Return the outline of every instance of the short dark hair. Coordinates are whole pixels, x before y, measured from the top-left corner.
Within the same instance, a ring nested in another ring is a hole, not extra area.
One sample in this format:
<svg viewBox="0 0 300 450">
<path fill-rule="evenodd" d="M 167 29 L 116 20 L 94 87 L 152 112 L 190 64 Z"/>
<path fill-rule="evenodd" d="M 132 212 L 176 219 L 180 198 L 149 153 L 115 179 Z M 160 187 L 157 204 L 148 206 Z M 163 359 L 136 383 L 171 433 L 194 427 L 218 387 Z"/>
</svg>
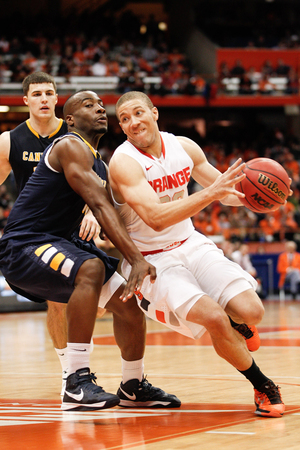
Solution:
<svg viewBox="0 0 300 450">
<path fill-rule="evenodd" d="M 57 86 L 54 77 L 44 72 L 38 71 L 40 72 L 34 72 L 29 75 L 24 79 L 22 83 L 23 91 L 24 95 L 27 96 L 29 89 L 30 84 L 47 83 L 51 83 L 54 88 L 56 94 L 57 90 Z"/>
</svg>

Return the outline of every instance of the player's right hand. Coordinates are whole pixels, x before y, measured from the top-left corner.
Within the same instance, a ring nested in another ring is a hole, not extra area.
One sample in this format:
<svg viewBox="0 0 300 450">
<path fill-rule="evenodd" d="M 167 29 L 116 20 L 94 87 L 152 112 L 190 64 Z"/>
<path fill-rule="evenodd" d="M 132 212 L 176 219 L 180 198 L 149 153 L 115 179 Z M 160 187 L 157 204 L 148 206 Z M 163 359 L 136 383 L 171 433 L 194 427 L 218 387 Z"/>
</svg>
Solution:
<svg viewBox="0 0 300 450">
<path fill-rule="evenodd" d="M 149 263 L 143 258 L 140 259 L 132 265 L 130 274 L 123 292 L 120 298 L 124 303 L 135 294 L 139 293 L 141 289 L 143 281 L 146 276 L 150 276 L 151 283 L 155 282 L 157 275 L 155 266 Z"/>
</svg>

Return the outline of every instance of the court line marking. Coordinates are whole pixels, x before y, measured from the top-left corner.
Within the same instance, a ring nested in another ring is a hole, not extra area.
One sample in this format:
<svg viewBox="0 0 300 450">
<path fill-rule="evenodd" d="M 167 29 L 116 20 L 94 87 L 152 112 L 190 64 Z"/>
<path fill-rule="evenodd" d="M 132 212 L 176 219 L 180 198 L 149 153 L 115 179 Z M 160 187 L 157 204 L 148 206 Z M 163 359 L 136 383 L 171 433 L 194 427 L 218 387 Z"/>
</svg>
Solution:
<svg viewBox="0 0 300 450">
<path fill-rule="evenodd" d="M 209 434 L 219 434 L 236 435 L 254 435 L 257 433 L 251 432 L 233 432 L 227 431 L 229 432 L 217 431 L 207 431 L 204 433 Z"/>
</svg>

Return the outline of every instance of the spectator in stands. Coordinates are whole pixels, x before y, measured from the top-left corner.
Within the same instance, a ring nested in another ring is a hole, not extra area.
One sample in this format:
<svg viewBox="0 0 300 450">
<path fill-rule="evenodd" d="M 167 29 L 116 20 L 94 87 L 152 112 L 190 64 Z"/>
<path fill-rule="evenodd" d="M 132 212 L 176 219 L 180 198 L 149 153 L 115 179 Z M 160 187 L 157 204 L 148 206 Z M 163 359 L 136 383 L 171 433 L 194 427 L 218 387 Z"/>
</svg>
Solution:
<svg viewBox="0 0 300 450">
<path fill-rule="evenodd" d="M 244 74 L 245 76 L 246 71 L 240 58 L 235 61 L 235 65 L 232 68 L 230 72 L 230 75 L 233 77 L 237 77 L 241 78 Z"/>
<path fill-rule="evenodd" d="M 239 90 L 239 94 L 244 95 L 251 95 L 255 92 L 254 91 L 252 87 L 252 83 L 249 77 L 248 78 L 248 74 L 244 73 L 246 74 L 241 75 L 240 79 Z"/>
<path fill-rule="evenodd" d="M 270 82 L 269 77 L 267 74 L 263 74 L 261 79 L 259 80 L 258 85 L 258 92 L 263 95 L 270 94 L 274 93 L 275 87 L 275 85 L 274 84 Z"/>
<path fill-rule="evenodd" d="M 146 45 L 147 46 L 143 48 L 141 55 L 146 61 L 151 62 L 155 61 L 155 58 L 156 60 L 158 54 L 158 50 L 155 48 L 154 48 L 152 39 L 149 39 Z"/>
<path fill-rule="evenodd" d="M 2 36 L 0 39 L 0 54 L 4 54 L 8 53 L 10 45 L 8 40 L 7 40 L 6 36 Z"/>
<path fill-rule="evenodd" d="M 189 82 L 187 89 L 187 93 L 190 95 L 200 95 L 204 94 L 205 89 L 206 85 L 206 81 L 202 76 L 198 74 L 195 74 L 190 77 Z"/>
<path fill-rule="evenodd" d="M 240 266 L 254 277 L 256 277 L 257 273 L 257 272 L 251 261 L 251 259 L 249 253 L 249 246 L 246 244 L 241 244 L 239 248 L 232 252 L 231 259 L 235 262 L 239 264 Z"/>
<path fill-rule="evenodd" d="M 288 75 L 288 79 L 286 91 L 287 94 L 299 94 L 300 85 L 299 84 L 299 77 L 297 73 L 294 68 L 291 68 Z"/>
<path fill-rule="evenodd" d="M 275 73 L 277 76 L 281 76 L 286 77 L 288 76 L 290 70 L 290 66 L 284 63 L 283 59 L 279 58 L 277 61 L 277 65 L 275 69 Z"/>
<path fill-rule="evenodd" d="M 219 73 L 218 71 L 219 77 L 219 82 L 220 82 L 225 78 L 227 78 L 231 76 L 231 73 L 227 62 L 225 61 L 224 61 L 220 64 Z"/>
<path fill-rule="evenodd" d="M 274 239 L 274 235 L 279 232 L 281 225 L 279 221 L 275 218 L 273 214 L 269 213 L 271 214 L 266 214 L 264 218 L 259 221 L 259 226 L 261 233 L 262 231 L 262 235 L 261 237 L 265 239 L 268 242 L 272 242 Z"/>
<path fill-rule="evenodd" d="M 299 174 L 300 170 L 298 161 L 296 161 L 295 157 L 292 152 L 288 151 L 287 151 L 284 156 L 284 161 L 283 159 L 282 163 L 284 167 L 287 171 L 294 182 L 299 183 Z"/>
<path fill-rule="evenodd" d="M 215 167 L 222 173 L 224 173 L 228 168 L 229 167 L 228 162 L 225 151 L 223 148 L 220 148 L 216 156 L 217 159 Z"/>
<path fill-rule="evenodd" d="M 206 236 L 210 236 L 219 235 L 221 231 L 221 229 L 216 220 L 209 214 L 204 210 L 203 210 L 196 214 L 193 218 L 193 222 L 195 229 Z"/>
<path fill-rule="evenodd" d="M 263 64 L 261 68 L 261 72 L 263 75 L 272 76 L 274 73 L 274 68 L 270 60 L 266 60 Z"/>
<path fill-rule="evenodd" d="M 230 260 L 232 260 L 232 255 L 234 248 L 234 247 L 233 243 L 229 240 L 225 239 L 226 240 L 223 240 L 219 247 L 221 248 L 225 256 Z"/>
<path fill-rule="evenodd" d="M 253 266 L 249 252 L 249 247 L 246 243 L 241 243 L 239 247 L 231 254 L 232 261 L 236 262 L 237 263 L 245 270 L 253 276 L 256 280 L 258 284 L 256 290 L 256 291 L 263 300 L 267 295 L 264 288 L 263 289 L 262 280 L 258 277 L 257 276 L 257 271 L 255 267 Z"/>
<path fill-rule="evenodd" d="M 297 296 L 300 280 L 300 254 L 297 250 L 297 245 L 295 241 L 288 241 L 285 245 L 285 252 L 283 252 L 278 256 L 277 271 L 280 277 L 278 285 L 279 289 L 283 289 L 286 282 L 290 283 L 290 291 L 293 297 L 293 300 L 296 300 L 296 294 Z"/>
<path fill-rule="evenodd" d="M 105 60 L 105 56 L 96 54 L 94 60 L 94 61 L 91 67 L 91 73 L 93 76 L 97 76 L 101 77 L 106 76 L 107 72 L 106 62 Z"/>
</svg>

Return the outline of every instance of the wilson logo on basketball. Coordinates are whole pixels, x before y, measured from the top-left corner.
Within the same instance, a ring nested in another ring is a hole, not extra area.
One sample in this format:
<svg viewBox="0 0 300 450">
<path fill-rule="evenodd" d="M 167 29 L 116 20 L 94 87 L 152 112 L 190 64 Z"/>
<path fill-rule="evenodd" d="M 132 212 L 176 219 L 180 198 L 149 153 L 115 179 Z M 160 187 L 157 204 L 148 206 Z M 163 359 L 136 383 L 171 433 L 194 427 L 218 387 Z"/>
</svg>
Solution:
<svg viewBox="0 0 300 450">
<path fill-rule="evenodd" d="M 281 199 L 285 200 L 286 196 L 286 195 L 283 191 L 279 189 L 278 184 L 265 175 L 260 173 L 258 177 L 258 183 L 259 183 L 264 186 L 279 197 Z"/>
</svg>

